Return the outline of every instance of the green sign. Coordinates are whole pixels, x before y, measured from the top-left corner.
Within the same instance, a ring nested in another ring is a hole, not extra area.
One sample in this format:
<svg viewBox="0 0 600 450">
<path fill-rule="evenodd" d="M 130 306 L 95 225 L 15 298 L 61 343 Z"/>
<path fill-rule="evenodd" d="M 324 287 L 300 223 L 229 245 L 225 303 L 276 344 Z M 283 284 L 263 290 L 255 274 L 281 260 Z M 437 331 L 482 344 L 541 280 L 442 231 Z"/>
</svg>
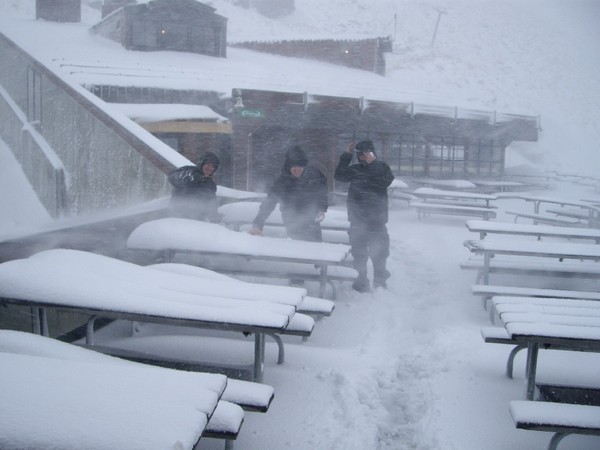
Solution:
<svg viewBox="0 0 600 450">
<path fill-rule="evenodd" d="M 260 111 L 261 110 L 249 109 L 244 109 L 239 112 L 239 113 L 242 117 L 249 118 L 264 118 L 265 116 L 264 112 Z"/>
</svg>

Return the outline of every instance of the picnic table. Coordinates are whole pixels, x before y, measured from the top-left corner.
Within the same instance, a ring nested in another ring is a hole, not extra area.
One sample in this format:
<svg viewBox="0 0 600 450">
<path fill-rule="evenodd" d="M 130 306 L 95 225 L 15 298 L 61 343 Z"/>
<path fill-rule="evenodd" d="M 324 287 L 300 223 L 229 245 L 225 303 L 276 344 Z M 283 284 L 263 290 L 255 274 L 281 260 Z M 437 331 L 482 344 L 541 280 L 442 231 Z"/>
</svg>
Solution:
<svg viewBox="0 0 600 450">
<path fill-rule="evenodd" d="M 420 219 L 425 214 L 436 213 L 456 215 L 478 216 L 486 220 L 495 217 L 496 213 L 490 203 L 497 198 L 495 195 L 484 194 L 473 192 L 466 192 L 443 190 L 425 187 L 416 189 L 412 194 L 419 200 L 410 201 L 410 206 L 416 208 Z"/>
<path fill-rule="evenodd" d="M 117 319 L 197 328 L 254 333 L 255 346 L 252 377 L 256 381 L 262 380 L 264 364 L 265 334 L 309 336 L 314 326 L 314 319 L 296 312 L 306 291 L 302 289 L 279 286 L 261 287 L 259 292 L 252 293 L 250 286 L 230 286 L 229 290 L 215 282 L 201 283 L 197 278 L 163 270 L 145 267 L 103 256 L 75 250 L 56 249 L 42 252 L 25 259 L 10 261 L 0 264 L 0 297 L 3 302 L 32 307 L 40 316 L 39 320 L 43 325 L 46 308 L 83 313 L 89 316 L 86 344 L 94 346 L 94 324 L 97 318 Z M 48 330 L 42 325 L 41 332 L 47 336 Z"/>
<path fill-rule="evenodd" d="M 68 450 L 91 448 L 102 450 L 123 449 L 177 448 L 193 450 L 201 437 L 226 432 L 228 438 L 235 438 L 243 421 L 244 413 L 240 407 L 223 399 L 228 380 L 224 375 L 186 372 L 118 361 L 111 363 L 93 358 L 73 358 L 61 349 L 68 344 L 37 336 L 37 340 L 27 333 L 1 331 L 0 336 L 0 363 L 2 367 L 2 387 L 0 391 L 0 447 L 4 449 L 31 448 L 57 448 Z M 45 351 L 49 347 L 58 349 L 58 353 L 51 355 Z M 74 352 L 86 350 L 73 347 Z M 31 348 L 33 342 L 37 348 Z"/>
<path fill-rule="evenodd" d="M 533 196 L 527 196 L 521 195 L 516 197 L 533 204 L 533 219 L 536 215 L 540 221 L 544 219 L 544 216 L 540 210 L 542 204 L 557 205 L 561 207 L 560 209 L 552 208 L 545 211 L 554 215 L 554 219 L 558 223 L 561 218 L 567 224 L 574 224 L 573 221 L 585 221 L 589 227 L 594 227 L 600 223 L 600 208 L 583 201 L 575 201 L 568 199 L 562 199 L 553 197 Z M 515 220 L 519 216 L 518 213 L 510 213 L 516 215 Z M 528 217 L 528 214 L 523 214 L 522 217 Z"/>
<path fill-rule="evenodd" d="M 464 190 L 475 189 L 476 185 L 468 180 L 452 179 L 442 179 L 424 178 L 414 179 L 414 183 L 424 186 L 429 187 L 437 187 L 446 189 L 459 190 Z"/>
<path fill-rule="evenodd" d="M 600 243 L 600 230 L 581 228 L 559 227 L 544 225 L 521 224 L 502 222 L 494 222 L 479 220 L 468 220 L 465 225 L 470 231 L 480 233 L 480 239 L 484 239 L 487 234 L 515 235 L 526 236 L 534 236 L 539 239 L 543 237 L 549 237 L 564 238 L 570 240 L 582 239 L 583 240 L 593 240 L 596 244 Z"/>
<path fill-rule="evenodd" d="M 516 181 L 489 180 L 488 180 L 471 180 L 475 185 L 486 193 L 514 191 L 514 190 L 521 189 L 528 187 L 528 185 L 524 183 Z"/>
<path fill-rule="evenodd" d="M 449 204 L 453 204 L 469 206 L 480 206 L 488 208 L 491 207 L 490 202 L 497 199 L 497 196 L 492 194 L 485 194 L 474 192 L 467 192 L 443 190 L 432 188 L 418 188 L 413 191 L 413 195 L 414 195 L 424 200 L 434 200 L 440 202 L 446 201 Z"/>
<path fill-rule="evenodd" d="M 129 249 L 157 252 L 161 253 L 166 261 L 172 261 L 176 253 L 207 256 L 203 264 L 218 271 L 217 267 L 212 266 L 219 257 L 239 258 L 241 263 L 234 263 L 239 270 L 251 272 L 259 269 L 260 261 L 273 262 L 284 267 L 289 263 L 318 269 L 319 297 L 325 297 L 328 280 L 328 271 L 330 267 L 342 266 L 351 249 L 348 245 L 273 238 L 261 236 L 253 236 L 243 232 L 237 232 L 220 225 L 186 219 L 166 218 L 143 223 L 130 234 L 127 243 Z M 303 274 L 289 271 L 285 275 L 291 277 L 301 278 Z M 341 269 L 354 270 L 347 267 Z M 251 266 L 246 263 L 252 261 Z"/>
<path fill-rule="evenodd" d="M 231 225 L 238 231 L 241 225 L 252 224 L 258 212 L 261 203 L 257 202 L 234 202 L 223 205 L 219 207 L 219 212 L 222 216 L 224 224 Z M 348 231 L 349 225 L 346 212 L 330 209 L 326 212 L 325 217 L 321 223 L 321 229 L 326 230 Z M 265 225 L 276 226 L 280 227 L 284 226 L 279 205 L 277 205 L 273 211 L 265 221 Z"/>
<path fill-rule="evenodd" d="M 482 278 L 484 284 L 488 284 L 490 271 L 491 259 L 497 255 L 505 255 L 521 257 L 549 258 L 558 259 L 561 263 L 565 259 L 600 261 L 600 246 L 592 244 L 551 243 L 541 242 L 508 241 L 468 240 L 463 243 L 471 252 L 479 255 L 483 255 Z M 542 269 L 545 263 L 541 263 Z M 523 271 L 529 270 L 523 267 Z"/>
<path fill-rule="evenodd" d="M 535 303 L 524 305 L 512 299 L 508 301 L 493 298 L 494 308 L 497 312 L 509 337 L 518 344 L 527 348 L 526 378 L 527 380 L 526 397 L 529 401 L 534 399 L 538 353 L 540 348 L 551 349 L 600 352 L 600 310 L 595 302 L 569 299 L 561 305 L 548 305 L 537 299 Z"/>
</svg>

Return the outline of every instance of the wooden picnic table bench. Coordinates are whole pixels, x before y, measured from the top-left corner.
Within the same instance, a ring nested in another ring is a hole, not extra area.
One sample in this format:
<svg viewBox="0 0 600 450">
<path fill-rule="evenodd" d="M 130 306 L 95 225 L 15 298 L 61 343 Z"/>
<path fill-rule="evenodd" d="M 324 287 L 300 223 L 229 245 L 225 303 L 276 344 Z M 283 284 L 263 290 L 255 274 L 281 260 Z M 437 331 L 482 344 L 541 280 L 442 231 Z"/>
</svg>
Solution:
<svg viewBox="0 0 600 450">
<path fill-rule="evenodd" d="M 570 434 L 600 435 L 600 407 L 596 406 L 521 400 L 514 400 L 509 402 L 509 410 L 516 427 L 521 429 L 554 432 L 548 446 L 548 450 L 556 450 L 562 439 Z"/>
<path fill-rule="evenodd" d="M 570 207 L 569 209 L 553 210 L 556 217 L 566 221 L 574 217 L 578 220 L 584 220 L 588 226 L 592 227 L 600 221 L 600 208 L 597 207 L 589 203 L 581 201 L 575 201 L 568 199 L 563 199 L 552 197 L 524 196 L 517 197 L 527 202 L 533 203 L 534 207 L 533 214 L 540 215 L 541 213 L 540 209 L 542 204 L 557 205 L 562 208 L 566 207 Z M 577 208 L 581 214 L 575 214 L 574 208 Z M 557 210 L 560 217 L 556 216 L 556 212 Z"/>
<path fill-rule="evenodd" d="M 431 188 L 418 188 L 411 193 L 420 200 L 410 201 L 410 206 L 416 209 L 420 220 L 424 215 L 435 213 L 454 215 L 475 216 L 483 218 L 485 220 L 496 217 L 496 213 L 489 202 L 496 199 L 496 195 L 491 195 L 471 192 L 451 191 L 442 190 Z"/>
<path fill-rule="evenodd" d="M 586 261 L 547 261 L 542 258 L 534 258 L 520 257 L 514 258 L 508 257 L 496 256 L 486 264 L 483 257 L 474 257 L 460 263 L 461 270 L 477 270 L 477 283 L 481 282 L 485 284 L 489 283 L 489 275 L 494 273 L 501 274 L 573 278 L 600 279 L 600 264 Z"/>
<path fill-rule="evenodd" d="M 0 389 L 0 407 L 3 419 L 0 423 L 0 448 L 59 448 L 67 450 L 84 448 L 107 449 L 125 448 L 129 449 L 170 448 L 176 445 L 183 449 L 193 450 L 202 436 L 227 430 L 226 439 L 234 439 L 240 429 L 244 414 L 240 407 L 220 400 L 227 383 L 227 378 L 221 375 L 192 373 L 139 365 L 106 364 L 68 359 L 36 356 L 11 352 L 0 352 L 3 384 L 11 389 Z M 218 420 L 209 425 L 211 419 L 218 416 Z"/>
<path fill-rule="evenodd" d="M 129 249 L 148 252 L 159 255 L 164 262 L 173 262 L 176 254 L 205 257 L 201 263 L 215 269 L 214 264 L 217 260 L 233 260 L 238 270 L 252 273 L 255 262 L 275 262 L 279 264 L 295 263 L 295 266 L 316 267 L 319 274 L 319 296 L 324 298 L 329 277 L 329 269 L 336 266 L 342 266 L 351 251 L 348 245 L 317 242 L 311 242 L 255 236 L 231 230 L 220 225 L 186 219 L 168 218 L 143 223 L 130 234 L 127 243 Z M 302 273 L 288 272 L 287 278 L 302 278 Z M 245 259 L 246 263 L 236 264 Z"/>
<path fill-rule="evenodd" d="M 440 202 L 445 200 L 451 202 L 450 204 L 458 205 L 463 204 L 466 206 L 477 206 L 489 208 L 491 207 L 490 202 L 497 199 L 496 195 L 478 193 L 476 192 L 467 192 L 443 190 L 432 188 L 418 188 L 413 191 L 412 194 L 426 201 L 433 200 L 436 202 Z"/>
<path fill-rule="evenodd" d="M 553 216 L 550 216 L 546 214 L 536 213 L 517 212 L 511 211 L 506 211 L 506 214 L 513 215 L 515 216 L 514 222 L 516 223 L 519 218 L 531 219 L 535 225 L 540 224 L 545 224 L 559 226 L 572 227 L 583 226 L 585 225 L 580 220 L 569 218 Z"/>
<path fill-rule="evenodd" d="M 570 240 L 593 240 L 596 244 L 600 244 L 600 230 L 585 228 L 558 227 L 546 225 L 541 225 L 521 224 L 501 222 L 494 222 L 478 220 L 468 220 L 465 224 L 469 231 L 480 233 L 480 239 L 484 239 L 489 234 L 528 236 L 533 236 L 539 239 L 544 237 L 563 238 Z"/>
<path fill-rule="evenodd" d="M 259 299 L 265 299 L 270 292 L 273 296 L 267 297 L 275 300 L 277 295 L 281 295 L 285 292 L 292 292 L 291 290 L 284 288 L 268 285 L 247 282 L 230 276 L 200 267 L 174 263 L 160 263 L 147 266 L 146 267 L 193 277 L 200 280 L 206 281 L 210 281 L 211 285 L 217 291 L 224 295 L 228 292 L 232 295 L 240 295 L 240 290 L 246 295 L 255 290 L 257 293 L 250 296 Z M 329 300 L 305 295 L 302 299 L 300 303 L 296 305 L 296 311 L 301 313 L 319 317 L 324 316 L 330 316 L 335 308 L 335 303 Z M 228 290 L 231 286 L 235 286 L 240 289 Z"/>
<path fill-rule="evenodd" d="M 423 178 L 418 178 L 413 180 L 414 183 L 424 186 L 429 187 L 434 187 L 457 191 L 464 190 L 471 190 L 476 188 L 476 185 L 470 181 L 466 180 L 456 179 L 445 179 Z"/>
<path fill-rule="evenodd" d="M 485 220 L 496 217 L 496 213 L 493 209 L 484 207 L 471 206 L 451 205 L 439 203 L 423 202 L 417 202 L 411 201 L 409 205 L 417 210 L 419 220 L 428 215 L 437 213 L 442 214 L 465 216 L 475 216 L 483 218 Z"/>
<path fill-rule="evenodd" d="M 43 324 L 46 308 L 79 312 L 88 315 L 88 344 L 93 346 L 93 327 L 97 318 L 120 319 L 142 322 L 253 333 L 255 342 L 254 350 L 253 379 L 259 382 L 262 378 L 264 363 L 264 346 L 265 334 L 288 334 L 306 337 L 310 335 L 314 326 L 314 319 L 296 312 L 296 308 L 302 301 L 305 290 L 281 287 L 274 288 L 293 289 L 286 294 L 264 288 L 265 300 L 260 301 L 252 294 L 240 294 L 236 297 L 206 294 L 215 283 L 198 283 L 197 279 L 182 275 L 139 266 L 99 255 L 72 250 L 50 250 L 19 260 L 9 261 L 0 265 L 0 298 L 3 302 L 32 307 L 40 316 L 39 322 Z M 41 326 L 41 332 L 47 334 L 48 330 Z M 280 297 L 269 299 L 269 295 Z"/>
<path fill-rule="evenodd" d="M 495 296 L 505 296 L 544 298 L 570 299 L 593 300 L 600 301 L 600 292 L 580 291 L 556 289 L 521 287 L 514 286 L 482 285 L 471 285 L 471 290 L 473 294 L 482 296 L 484 305 L 487 309 L 487 304 L 490 299 Z"/>
<path fill-rule="evenodd" d="M 520 190 L 528 187 L 528 185 L 524 183 L 516 181 L 489 180 L 488 180 L 471 180 L 479 189 L 484 191 L 484 193 L 491 193 L 512 191 L 516 190 Z"/>
<path fill-rule="evenodd" d="M 507 255 L 513 257 L 532 257 L 544 259 L 549 258 L 556 259 L 562 264 L 563 259 L 588 260 L 595 262 L 600 261 L 600 246 L 592 244 L 551 243 L 543 242 L 505 241 L 501 242 L 497 241 L 484 240 L 466 240 L 463 245 L 475 254 L 482 255 L 484 259 L 483 262 L 482 277 L 484 285 L 489 283 L 489 275 L 491 268 L 491 259 L 498 255 Z M 539 270 L 546 270 L 542 265 Z M 497 265 L 496 260 L 493 265 Z"/>
<path fill-rule="evenodd" d="M 563 218 L 569 218 L 581 221 L 588 224 L 586 225 L 590 228 L 597 228 L 600 224 L 600 217 L 598 213 L 600 210 L 598 207 L 598 211 L 591 210 L 587 211 L 583 209 L 578 209 L 566 208 L 562 207 L 560 208 L 547 208 L 546 211 L 548 213 L 554 214 L 558 217 Z"/>
</svg>

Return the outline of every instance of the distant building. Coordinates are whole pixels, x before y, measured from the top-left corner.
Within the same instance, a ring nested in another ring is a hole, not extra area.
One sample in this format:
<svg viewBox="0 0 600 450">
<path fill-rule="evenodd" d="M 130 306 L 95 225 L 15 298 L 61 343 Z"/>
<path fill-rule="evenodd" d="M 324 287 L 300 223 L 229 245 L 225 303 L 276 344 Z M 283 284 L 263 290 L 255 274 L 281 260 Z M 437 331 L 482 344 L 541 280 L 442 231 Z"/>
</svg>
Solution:
<svg viewBox="0 0 600 450">
<path fill-rule="evenodd" d="M 193 0 L 155 0 L 148 3 L 128 5 L 114 11 L 93 27 L 91 31 L 120 43 L 127 49 L 132 50 L 149 51 L 166 50 L 188 52 L 226 58 L 227 19 L 215 13 L 216 9 Z"/>
<path fill-rule="evenodd" d="M 81 0 L 36 0 L 36 19 L 40 19 L 59 22 L 81 22 Z"/>
<path fill-rule="evenodd" d="M 325 39 L 317 40 L 287 40 L 272 42 L 262 42 L 258 41 L 235 43 L 229 43 L 233 47 L 237 47 L 284 56 L 314 59 L 348 67 L 374 72 L 380 75 L 385 75 L 385 60 L 384 53 L 392 52 L 392 42 L 390 38 L 379 38 L 348 40 Z"/>
</svg>

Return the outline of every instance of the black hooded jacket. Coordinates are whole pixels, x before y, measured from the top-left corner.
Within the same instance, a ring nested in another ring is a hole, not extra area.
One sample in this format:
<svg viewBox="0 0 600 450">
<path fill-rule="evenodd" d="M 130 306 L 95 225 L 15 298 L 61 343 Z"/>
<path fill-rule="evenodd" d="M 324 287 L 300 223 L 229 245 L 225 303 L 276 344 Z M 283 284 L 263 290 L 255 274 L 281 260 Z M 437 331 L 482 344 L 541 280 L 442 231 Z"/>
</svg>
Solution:
<svg viewBox="0 0 600 450">
<path fill-rule="evenodd" d="M 382 225 L 388 222 L 388 195 L 387 190 L 394 178 L 389 165 L 376 159 L 371 164 L 361 163 L 350 165 L 353 155 L 345 151 L 341 156 L 334 176 L 337 181 L 350 183 L 347 200 L 348 220 L 352 223 L 356 223 L 368 225 Z"/>
<path fill-rule="evenodd" d="M 205 164 L 210 163 L 214 165 L 216 171 L 219 165 L 219 159 L 214 153 L 208 152 L 201 158 L 197 166 L 185 166 L 172 171 L 167 178 L 173 187 L 171 201 L 171 211 L 173 216 L 201 220 L 218 221 L 218 206 L 216 196 L 217 186 L 212 177 L 205 177 L 203 173 L 202 168 Z"/>
<path fill-rule="evenodd" d="M 314 223 L 316 215 L 320 212 L 326 212 L 328 207 L 328 193 L 327 180 L 323 173 L 316 168 L 308 164 L 308 159 L 305 153 L 300 147 L 295 146 L 286 153 L 285 161 L 280 176 L 276 179 L 262 203 L 253 224 L 256 227 L 262 229 L 266 220 L 274 209 L 277 203 L 280 203 L 280 208 L 284 225 L 304 223 Z M 301 166 L 305 168 L 301 176 L 297 178 L 291 175 L 290 170 L 294 166 Z"/>
</svg>

